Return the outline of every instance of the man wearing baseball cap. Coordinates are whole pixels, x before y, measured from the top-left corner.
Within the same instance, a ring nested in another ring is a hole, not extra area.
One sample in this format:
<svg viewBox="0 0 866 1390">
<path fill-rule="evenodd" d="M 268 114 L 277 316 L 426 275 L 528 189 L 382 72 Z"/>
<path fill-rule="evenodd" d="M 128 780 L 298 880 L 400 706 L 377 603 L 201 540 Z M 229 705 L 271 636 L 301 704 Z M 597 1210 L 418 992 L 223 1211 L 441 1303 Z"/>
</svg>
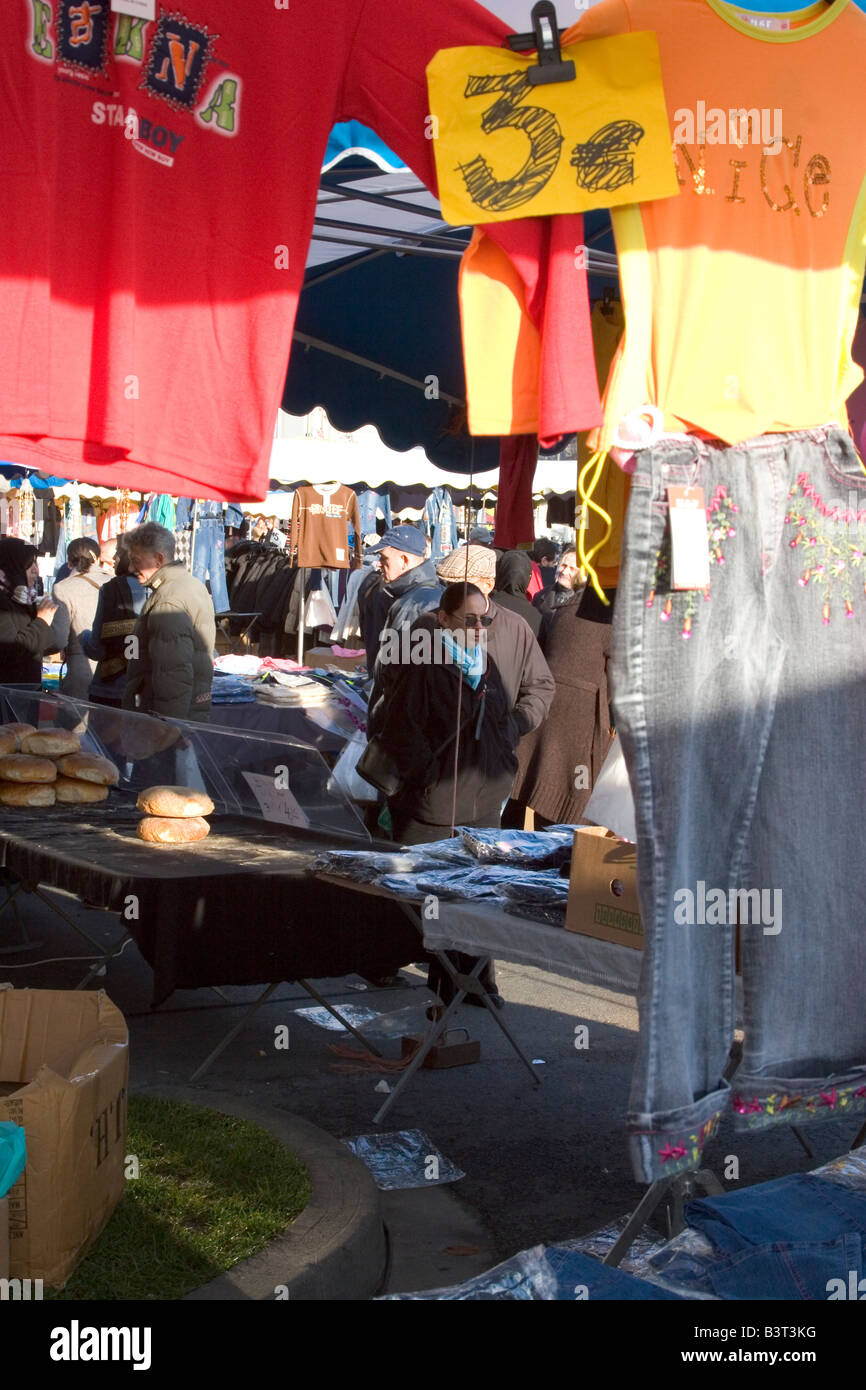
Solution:
<svg viewBox="0 0 866 1390">
<path fill-rule="evenodd" d="M 424 534 L 415 526 L 403 524 L 391 527 L 384 534 L 378 544 L 368 549 L 367 554 L 378 555 L 383 584 L 377 589 L 371 586 L 365 595 L 366 600 L 361 610 L 361 627 L 368 660 L 368 670 L 373 674 L 382 634 L 387 629 L 399 630 L 405 626 L 410 626 L 421 613 L 437 606 L 443 586 L 438 579 L 432 561 L 427 558 L 428 542 Z"/>
</svg>

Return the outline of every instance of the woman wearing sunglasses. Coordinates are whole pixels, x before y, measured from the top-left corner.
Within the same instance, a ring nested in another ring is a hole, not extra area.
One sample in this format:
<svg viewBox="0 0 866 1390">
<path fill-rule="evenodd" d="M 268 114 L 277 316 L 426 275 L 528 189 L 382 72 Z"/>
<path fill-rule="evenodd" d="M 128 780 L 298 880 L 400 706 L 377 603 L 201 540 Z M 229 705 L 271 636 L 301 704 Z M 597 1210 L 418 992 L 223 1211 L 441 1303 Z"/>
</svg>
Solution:
<svg viewBox="0 0 866 1390">
<path fill-rule="evenodd" d="M 487 653 L 486 633 L 492 622 L 486 598 L 474 584 L 453 582 L 444 589 L 437 610 L 422 615 L 412 626 L 409 643 L 403 643 L 399 666 L 386 682 L 380 741 L 395 763 L 403 784 L 398 794 L 388 799 L 395 841 L 404 844 L 431 842 L 450 836 L 452 823 L 458 826 L 499 827 L 502 807 L 509 797 L 517 765 L 515 750 L 521 735 L 498 669 Z M 450 981 L 439 976 L 438 967 L 431 967 L 430 985 L 446 1003 L 451 996 Z M 501 1006 L 491 967 L 480 978 L 485 991 Z M 461 955 L 460 963 L 467 971 L 474 962 Z"/>
<path fill-rule="evenodd" d="M 386 682 L 380 741 L 394 762 L 401 779 L 401 790 L 389 799 L 394 839 L 405 844 L 437 840 L 450 835 L 453 814 L 456 825 L 498 827 L 501 808 L 509 794 L 517 765 L 515 751 L 519 735 L 498 670 L 487 654 L 486 631 L 490 624 L 485 597 L 472 583 L 454 583 L 444 589 L 437 610 L 422 615 L 412 626 L 409 643 L 403 643 L 399 663 Z"/>
</svg>

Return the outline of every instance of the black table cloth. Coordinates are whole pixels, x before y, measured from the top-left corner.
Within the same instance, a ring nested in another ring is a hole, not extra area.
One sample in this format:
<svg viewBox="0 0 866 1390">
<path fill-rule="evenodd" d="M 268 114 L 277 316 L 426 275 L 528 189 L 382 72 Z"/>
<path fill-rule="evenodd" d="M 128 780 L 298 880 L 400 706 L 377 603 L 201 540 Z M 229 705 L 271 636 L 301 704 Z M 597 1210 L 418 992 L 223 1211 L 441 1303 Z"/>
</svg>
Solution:
<svg viewBox="0 0 866 1390">
<path fill-rule="evenodd" d="M 394 973 L 400 966 L 426 958 L 417 932 L 397 905 L 315 880 L 308 872 L 314 859 L 324 849 L 346 847 L 337 840 L 242 817 L 211 815 L 211 833 L 206 840 L 174 847 L 154 846 L 137 839 L 135 827 L 141 813 L 113 802 L 109 805 L 0 808 L 0 866 L 12 880 L 66 890 L 88 905 L 117 913 L 154 973 L 153 1005 L 161 1004 L 175 989 L 222 985 L 253 985 L 307 978 L 337 977 L 354 972 L 374 978 Z"/>
</svg>

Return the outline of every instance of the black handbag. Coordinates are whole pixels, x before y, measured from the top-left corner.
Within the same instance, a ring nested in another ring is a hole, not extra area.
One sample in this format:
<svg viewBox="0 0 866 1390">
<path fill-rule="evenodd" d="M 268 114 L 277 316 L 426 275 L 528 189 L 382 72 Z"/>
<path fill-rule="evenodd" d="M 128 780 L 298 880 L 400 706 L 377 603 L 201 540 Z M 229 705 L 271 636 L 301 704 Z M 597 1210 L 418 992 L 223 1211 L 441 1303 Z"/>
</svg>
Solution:
<svg viewBox="0 0 866 1390">
<path fill-rule="evenodd" d="M 402 780 L 394 760 L 375 736 L 368 743 L 356 766 L 356 771 L 361 778 L 379 790 L 387 797 L 397 796 L 402 786 Z"/>
<path fill-rule="evenodd" d="M 380 791 L 388 798 L 397 796 L 404 787 L 404 779 L 398 769 L 396 762 L 384 747 L 379 738 L 375 736 L 368 741 L 367 746 L 356 765 L 358 775 Z M 433 755 L 434 761 L 457 738 L 456 730 L 435 751 Z M 463 733 L 472 719 L 463 721 L 459 732 Z M 482 702 L 479 712 L 479 722 L 484 706 L 486 690 L 482 696 Z"/>
</svg>

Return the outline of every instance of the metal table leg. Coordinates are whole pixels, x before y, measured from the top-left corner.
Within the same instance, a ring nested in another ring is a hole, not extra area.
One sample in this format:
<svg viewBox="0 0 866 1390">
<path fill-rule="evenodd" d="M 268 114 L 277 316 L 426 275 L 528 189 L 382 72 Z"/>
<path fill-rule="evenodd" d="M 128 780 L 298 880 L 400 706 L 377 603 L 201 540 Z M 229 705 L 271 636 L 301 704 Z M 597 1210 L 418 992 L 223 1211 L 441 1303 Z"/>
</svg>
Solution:
<svg viewBox="0 0 866 1390">
<path fill-rule="evenodd" d="M 229 1031 L 216 1047 L 190 1077 L 191 1082 L 196 1081 L 209 1068 L 213 1061 L 217 1058 L 242 1030 L 260 1007 L 280 985 L 281 981 L 275 981 L 268 986 L 261 995 L 252 1005 L 235 1027 Z"/>
<path fill-rule="evenodd" d="M 324 1008 L 367 1049 L 375 1056 L 381 1059 L 384 1055 L 374 1044 L 367 1039 L 323 996 L 305 979 L 300 979 L 296 982 Z"/>
</svg>

